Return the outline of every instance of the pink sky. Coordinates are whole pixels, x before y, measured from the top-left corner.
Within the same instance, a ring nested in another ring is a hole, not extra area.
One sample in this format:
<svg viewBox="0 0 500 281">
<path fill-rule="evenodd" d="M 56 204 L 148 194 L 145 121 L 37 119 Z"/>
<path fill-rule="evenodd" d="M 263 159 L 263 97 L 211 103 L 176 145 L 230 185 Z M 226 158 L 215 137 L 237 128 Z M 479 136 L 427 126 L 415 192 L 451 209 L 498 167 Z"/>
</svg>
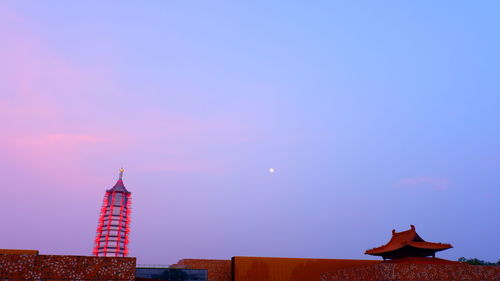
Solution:
<svg viewBox="0 0 500 281">
<path fill-rule="evenodd" d="M 495 246 L 499 231 L 498 200 L 500 145 L 498 67 L 500 63 L 497 49 L 496 9 L 484 4 L 401 3 L 389 6 L 366 3 L 362 10 L 356 4 L 323 3 L 313 7 L 307 4 L 249 3 L 202 4 L 178 3 L 127 3 L 74 2 L 4 1 L 0 3 L 0 208 L 2 227 L 9 230 L 0 234 L 0 248 L 32 248 L 48 254 L 90 254 L 103 192 L 115 183 L 120 166 L 125 166 L 125 186 L 134 193 L 131 253 L 142 263 L 172 263 L 181 258 L 229 258 L 235 255 L 334 258 L 365 258 L 363 251 L 386 242 L 391 229 L 404 230 L 412 223 L 426 240 L 451 243 L 456 247 L 442 255 L 447 258 L 472 257 L 495 261 L 500 250 Z"/>
</svg>

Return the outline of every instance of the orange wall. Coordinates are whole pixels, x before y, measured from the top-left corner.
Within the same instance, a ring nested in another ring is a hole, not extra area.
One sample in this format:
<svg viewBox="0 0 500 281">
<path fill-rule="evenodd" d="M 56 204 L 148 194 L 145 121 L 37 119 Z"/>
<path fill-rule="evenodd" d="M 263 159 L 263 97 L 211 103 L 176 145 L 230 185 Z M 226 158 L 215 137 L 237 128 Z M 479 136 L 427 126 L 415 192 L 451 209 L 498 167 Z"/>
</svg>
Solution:
<svg viewBox="0 0 500 281">
<path fill-rule="evenodd" d="M 317 259 L 288 258 L 243 257 L 233 257 L 232 261 L 220 260 L 184 259 L 172 267 L 208 270 L 208 281 L 376 281 L 380 280 L 395 281 L 436 281 L 475 280 L 500 281 L 500 267 L 490 266 L 473 266 L 465 264 L 448 262 L 449 263 L 435 262 L 431 264 L 423 264 L 415 260 L 405 263 L 384 263 L 378 260 Z M 234 279 L 231 278 L 234 273 Z"/>
<path fill-rule="evenodd" d="M 275 258 L 253 257 L 233 257 L 234 281 L 321 281 L 320 277 L 321 273 L 330 272 L 344 268 L 356 266 L 362 266 L 378 264 L 382 261 L 374 260 L 358 260 L 336 259 L 316 259 L 294 258 Z"/>
<path fill-rule="evenodd" d="M 32 255 L 38 255 L 38 251 L 36 250 L 28 250 L 10 249 L 0 249 L 0 254 L 15 254 Z"/>
</svg>

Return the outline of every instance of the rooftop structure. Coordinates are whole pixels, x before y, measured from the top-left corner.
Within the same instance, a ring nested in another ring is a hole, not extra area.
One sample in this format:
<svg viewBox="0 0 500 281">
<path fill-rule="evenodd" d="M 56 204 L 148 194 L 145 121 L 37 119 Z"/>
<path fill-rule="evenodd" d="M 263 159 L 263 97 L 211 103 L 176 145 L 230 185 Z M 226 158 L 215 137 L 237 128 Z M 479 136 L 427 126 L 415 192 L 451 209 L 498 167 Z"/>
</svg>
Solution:
<svg viewBox="0 0 500 281">
<path fill-rule="evenodd" d="M 451 244 L 427 242 L 420 237 L 417 233 L 414 225 L 410 225 L 412 229 L 400 232 L 396 232 L 393 228 L 392 232 L 392 236 L 389 242 L 382 246 L 368 250 L 364 253 L 367 254 L 377 256 L 382 256 L 384 260 L 389 259 L 395 259 L 407 257 L 426 257 L 430 256 L 435 257 L 436 252 L 452 248 Z"/>
<path fill-rule="evenodd" d="M 128 249 L 130 226 L 131 198 L 131 193 L 125 187 L 123 181 L 123 175 L 124 169 L 120 168 L 119 178 L 115 185 L 105 193 L 97 228 L 94 248 L 93 253 L 95 256 L 118 257 L 126 257 L 128 254 Z"/>
</svg>

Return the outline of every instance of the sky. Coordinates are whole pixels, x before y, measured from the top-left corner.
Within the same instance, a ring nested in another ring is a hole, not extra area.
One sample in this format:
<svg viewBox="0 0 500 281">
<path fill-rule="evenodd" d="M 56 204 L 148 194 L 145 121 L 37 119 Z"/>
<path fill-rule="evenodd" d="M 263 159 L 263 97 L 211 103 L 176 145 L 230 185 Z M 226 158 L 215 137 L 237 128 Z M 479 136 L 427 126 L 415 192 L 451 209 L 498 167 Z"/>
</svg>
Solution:
<svg viewBox="0 0 500 281">
<path fill-rule="evenodd" d="M 393 230 L 404 231 L 412 224 L 426 241 L 451 243 L 455 248 L 437 254 L 443 258 L 474 257 L 490 261 L 500 260 L 500 39 L 499 1 L 97 1 L 48 1 L 2 0 L 0 6 L 0 248 L 37 249 L 43 254 L 91 255 L 103 193 L 115 184 L 120 166 L 125 168 L 124 181 L 133 198 L 130 252 L 142 264 L 171 264 L 182 258 L 226 259 L 244 256 L 370 259 L 363 251 L 387 243 Z"/>
</svg>

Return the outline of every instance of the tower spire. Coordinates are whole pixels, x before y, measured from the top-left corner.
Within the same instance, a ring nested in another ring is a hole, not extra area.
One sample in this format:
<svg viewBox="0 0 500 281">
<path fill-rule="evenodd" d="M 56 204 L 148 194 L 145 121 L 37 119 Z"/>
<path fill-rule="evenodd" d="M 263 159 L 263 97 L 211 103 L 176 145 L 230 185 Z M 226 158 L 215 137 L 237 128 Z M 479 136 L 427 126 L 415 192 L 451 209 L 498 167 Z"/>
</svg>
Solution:
<svg viewBox="0 0 500 281">
<path fill-rule="evenodd" d="M 128 249 L 130 226 L 131 200 L 131 194 L 125 187 L 122 179 L 124 170 L 122 166 L 119 171 L 119 178 L 116 183 L 111 189 L 107 190 L 104 197 L 100 215 L 99 217 L 93 254 L 97 256 L 118 257 L 126 257 L 128 254 Z"/>
<path fill-rule="evenodd" d="M 128 192 L 124 185 L 123 180 L 123 176 L 124 170 L 122 166 L 119 171 L 119 178 L 116 183 L 110 190 L 113 191 Z"/>
</svg>

